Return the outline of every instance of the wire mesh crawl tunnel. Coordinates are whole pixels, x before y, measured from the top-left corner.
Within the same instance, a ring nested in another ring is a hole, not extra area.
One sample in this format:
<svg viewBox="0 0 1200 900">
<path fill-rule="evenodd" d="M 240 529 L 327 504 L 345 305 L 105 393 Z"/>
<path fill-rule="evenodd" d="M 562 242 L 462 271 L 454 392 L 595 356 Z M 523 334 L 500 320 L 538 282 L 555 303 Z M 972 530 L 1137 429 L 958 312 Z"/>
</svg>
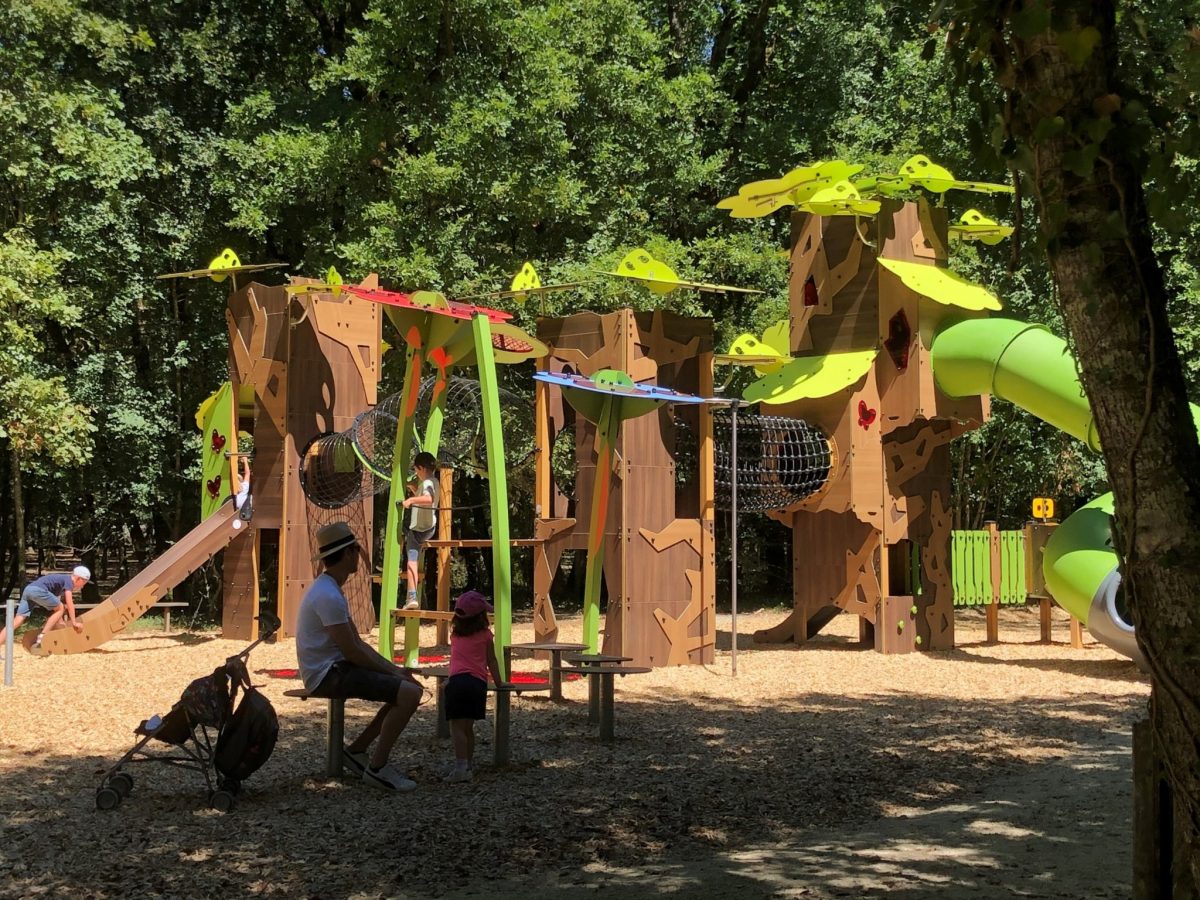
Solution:
<svg viewBox="0 0 1200 900">
<path fill-rule="evenodd" d="M 802 420 L 784 417 L 739 413 L 737 417 L 738 458 L 737 463 L 738 510 L 744 512 L 760 512 L 782 509 L 805 499 L 820 490 L 829 478 L 832 464 L 832 453 L 829 441 L 816 427 Z M 725 408 L 713 410 L 715 502 L 720 510 L 731 509 L 732 467 L 732 414 Z M 684 428 L 689 427 L 677 417 L 676 424 Z"/>
</svg>

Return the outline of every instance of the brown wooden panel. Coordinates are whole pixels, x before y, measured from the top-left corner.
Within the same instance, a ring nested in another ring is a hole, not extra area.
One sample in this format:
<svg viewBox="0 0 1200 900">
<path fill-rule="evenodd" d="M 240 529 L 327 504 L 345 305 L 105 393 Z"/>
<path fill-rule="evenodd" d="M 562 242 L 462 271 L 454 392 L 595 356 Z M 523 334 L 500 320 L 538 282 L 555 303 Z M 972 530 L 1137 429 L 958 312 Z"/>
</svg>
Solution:
<svg viewBox="0 0 1200 900">
<path fill-rule="evenodd" d="M 248 534 L 233 543 L 225 550 L 223 560 L 222 616 L 222 637 L 226 639 L 252 641 L 257 639 L 259 630 L 256 618 L 259 612 L 259 571 L 260 535 L 258 528 L 252 527 Z"/>
<path fill-rule="evenodd" d="M 880 410 L 881 406 L 875 379 L 869 374 L 860 390 L 851 396 L 849 413 L 851 437 L 850 441 L 851 495 L 852 509 L 861 520 L 882 530 L 885 504 L 885 491 Z"/>
<path fill-rule="evenodd" d="M 881 598 L 879 611 L 874 630 L 875 649 L 880 652 L 889 654 L 908 653 L 915 649 L 914 640 L 917 633 L 917 616 L 913 614 L 913 598 L 909 596 L 894 596 L 888 595 Z"/>
<path fill-rule="evenodd" d="M 809 617 L 827 605 L 833 605 L 873 620 L 880 592 L 879 553 L 880 533 L 851 514 L 821 513 L 796 513 L 793 526 L 793 604 L 799 615 L 793 621 L 799 633 L 794 638 L 800 642 L 808 637 L 802 633 Z"/>
</svg>

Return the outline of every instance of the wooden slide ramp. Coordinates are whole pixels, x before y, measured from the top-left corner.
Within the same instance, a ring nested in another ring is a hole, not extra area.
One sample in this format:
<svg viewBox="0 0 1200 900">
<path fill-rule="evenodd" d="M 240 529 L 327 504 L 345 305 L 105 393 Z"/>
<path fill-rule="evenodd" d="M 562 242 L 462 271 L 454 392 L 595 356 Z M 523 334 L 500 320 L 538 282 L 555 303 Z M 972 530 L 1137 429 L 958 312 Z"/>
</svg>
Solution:
<svg viewBox="0 0 1200 900">
<path fill-rule="evenodd" d="M 169 591 L 234 540 L 250 530 L 247 522 L 242 521 L 232 498 L 104 601 L 78 618 L 84 629 L 78 633 L 68 626 L 46 633 L 36 655 L 56 655 L 86 652 L 103 644 L 142 615 Z"/>
</svg>

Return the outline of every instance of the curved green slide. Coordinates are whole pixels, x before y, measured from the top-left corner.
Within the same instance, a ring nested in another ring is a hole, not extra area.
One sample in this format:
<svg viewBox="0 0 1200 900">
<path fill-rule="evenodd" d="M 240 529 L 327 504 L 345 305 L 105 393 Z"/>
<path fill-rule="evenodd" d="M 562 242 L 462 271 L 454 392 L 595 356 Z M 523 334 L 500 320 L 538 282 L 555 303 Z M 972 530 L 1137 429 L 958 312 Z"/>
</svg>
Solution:
<svg viewBox="0 0 1200 900">
<path fill-rule="evenodd" d="M 1042 326 L 1002 318 L 982 318 L 953 323 L 935 337 L 931 351 L 931 364 L 939 389 L 954 397 L 987 394 L 1007 400 L 1085 443 L 1091 450 L 1099 451 L 1099 441 L 1088 402 L 1078 378 L 1075 363 L 1064 341 Z M 1136 660 L 1140 658 L 1129 617 L 1118 608 L 1119 559 L 1112 546 L 1111 519 L 1113 508 L 1112 494 L 1105 494 L 1073 513 L 1056 530 L 1044 550 L 1043 568 L 1047 585 L 1057 601 L 1084 624 L 1099 641 Z"/>
</svg>

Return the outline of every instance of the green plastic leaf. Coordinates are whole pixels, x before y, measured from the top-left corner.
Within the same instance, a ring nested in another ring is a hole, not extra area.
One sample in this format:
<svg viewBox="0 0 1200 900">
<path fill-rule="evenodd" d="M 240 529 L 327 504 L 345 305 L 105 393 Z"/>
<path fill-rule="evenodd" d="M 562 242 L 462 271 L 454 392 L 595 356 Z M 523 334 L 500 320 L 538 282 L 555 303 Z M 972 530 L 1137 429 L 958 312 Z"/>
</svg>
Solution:
<svg viewBox="0 0 1200 900">
<path fill-rule="evenodd" d="M 976 209 L 969 209 L 962 216 L 958 222 L 949 226 L 948 231 L 950 237 L 962 240 L 968 240 L 979 241 L 988 245 L 995 245 L 1013 233 L 1014 227 L 1001 225 L 994 220 L 984 215 Z"/>
<path fill-rule="evenodd" d="M 819 216 L 858 215 L 876 215 L 881 207 L 879 200 L 864 199 L 848 180 L 843 180 L 830 187 L 817 191 L 806 201 L 796 203 L 797 207 Z"/>
<path fill-rule="evenodd" d="M 937 266 L 879 258 L 879 264 L 900 278 L 907 287 L 919 294 L 942 304 L 975 311 L 1002 309 L 1000 301 L 986 289 L 967 280 L 946 269 Z"/>
<path fill-rule="evenodd" d="M 774 405 L 828 396 L 855 383 L 869 371 L 878 351 L 874 349 L 849 351 L 825 355 L 796 358 L 777 371 L 758 380 L 747 387 L 743 394 L 745 401 Z"/>
</svg>

